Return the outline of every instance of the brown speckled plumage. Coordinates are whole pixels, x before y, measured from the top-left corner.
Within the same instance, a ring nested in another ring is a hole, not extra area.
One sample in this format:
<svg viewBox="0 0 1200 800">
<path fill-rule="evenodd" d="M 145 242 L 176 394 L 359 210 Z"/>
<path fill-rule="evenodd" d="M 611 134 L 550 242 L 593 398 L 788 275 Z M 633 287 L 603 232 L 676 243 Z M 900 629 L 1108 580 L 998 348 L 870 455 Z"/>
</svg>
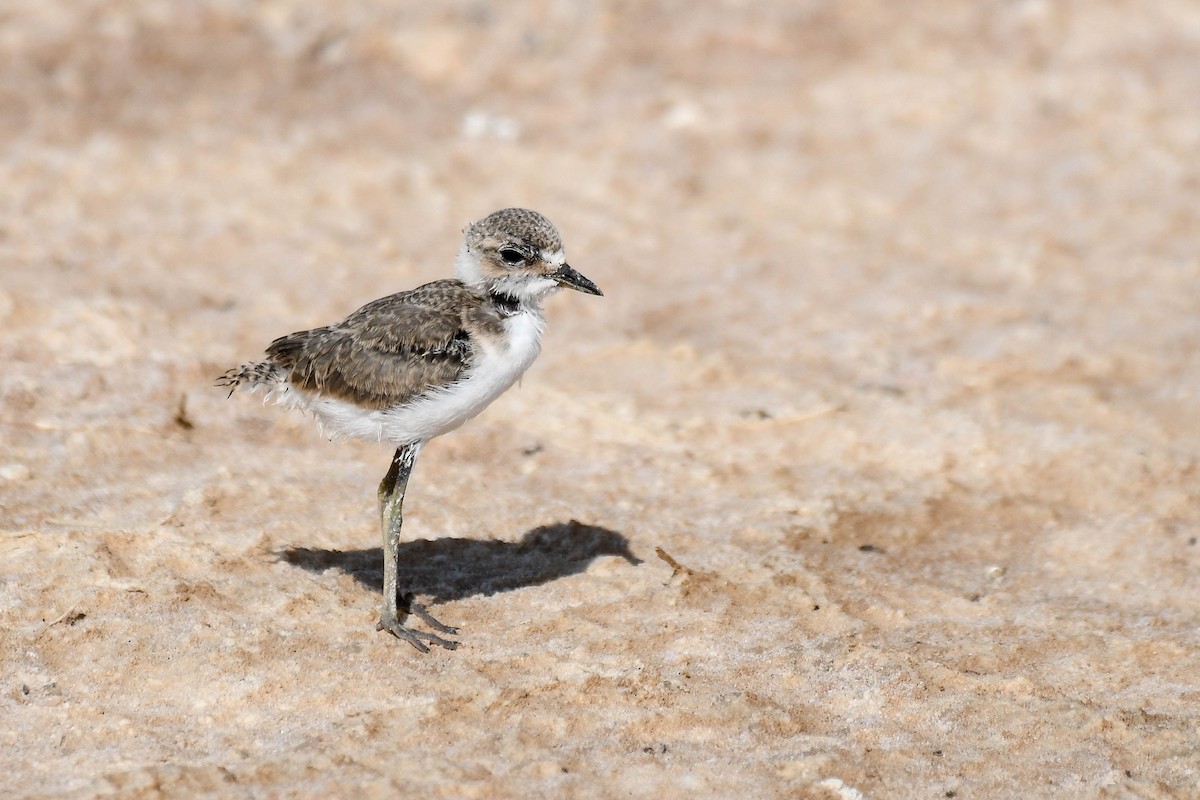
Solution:
<svg viewBox="0 0 1200 800">
<path fill-rule="evenodd" d="M 499 236 L 511 240 L 513 231 L 519 231 L 521 239 L 542 250 L 553 251 L 562 249 L 561 237 L 556 227 L 545 217 L 537 212 L 522 208 L 508 208 L 493 213 L 469 226 L 464 233 L 468 244 L 478 246 L 487 239 Z"/>
<path fill-rule="evenodd" d="M 461 282 L 447 278 L 370 302 L 337 324 L 294 333 L 276 339 L 265 351 L 280 375 L 294 386 L 354 403 L 366 409 L 382 409 L 403 404 L 433 387 L 443 386 L 457 380 L 469 366 L 477 336 L 501 334 L 500 315 Z"/>
</svg>

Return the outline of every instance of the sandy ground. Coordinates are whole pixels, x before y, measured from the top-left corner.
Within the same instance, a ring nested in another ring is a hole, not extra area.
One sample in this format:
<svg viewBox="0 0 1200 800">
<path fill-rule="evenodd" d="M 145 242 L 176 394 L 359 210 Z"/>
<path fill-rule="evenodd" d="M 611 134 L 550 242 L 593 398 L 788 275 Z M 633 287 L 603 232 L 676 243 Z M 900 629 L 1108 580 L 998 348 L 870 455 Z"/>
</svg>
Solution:
<svg viewBox="0 0 1200 800">
<path fill-rule="evenodd" d="M 1193 0 L 956 2 L 395 2 L 10 0 L 0 15 L 0 796 L 333 797 L 1200 797 L 1200 8 Z M 461 626 L 461 648 L 424 654 L 375 630 L 381 569 L 374 491 L 391 454 L 381 445 L 325 442 L 308 419 L 213 389 L 211 379 L 284 333 L 336 320 L 367 300 L 449 274 L 463 225 L 509 204 L 541 209 L 563 230 L 571 262 L 607 293 L 551 297 L 544 353 L 522 384 L 464 429 L 429 445 L 416 469 L 406 510 L 405 576 L 443 620 Z"/>
</svg>

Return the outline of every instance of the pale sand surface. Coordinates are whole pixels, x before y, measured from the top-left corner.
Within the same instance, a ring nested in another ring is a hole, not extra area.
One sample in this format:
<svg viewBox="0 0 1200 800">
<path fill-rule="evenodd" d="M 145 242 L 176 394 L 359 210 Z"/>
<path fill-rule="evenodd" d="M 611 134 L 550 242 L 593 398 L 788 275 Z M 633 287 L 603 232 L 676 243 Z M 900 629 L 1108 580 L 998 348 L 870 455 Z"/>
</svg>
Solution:
<svg viewBox="0 0 1200 800">
<path fill-rule="evenodd" d="M 1193 0 L 1065 2 L 497 3 L 10 0 L 0 14 L 0 796 L 521 797 L 1195 797 L 1200 795 L 1200 9 Z M 308 419 L 213 389 L 211 379 L 284 333 L 336 320 L 367 300 L 449 274 L 462 225 L 507 204 L 539 208 L 562 228 L 571 262 L 607 293 L 551 297 L 544 353 L 522 384 L 467 427 L 425 448 L 406 505 L 405 573 L 442 620 L 461 626 L 461 648 L 427 655 L 374 630 L 381 573 L 374 492 L 390 454 L 377 444 L 324 442 Z M 690 570 L 674 574 L 656 547 Z"/>
</svg>

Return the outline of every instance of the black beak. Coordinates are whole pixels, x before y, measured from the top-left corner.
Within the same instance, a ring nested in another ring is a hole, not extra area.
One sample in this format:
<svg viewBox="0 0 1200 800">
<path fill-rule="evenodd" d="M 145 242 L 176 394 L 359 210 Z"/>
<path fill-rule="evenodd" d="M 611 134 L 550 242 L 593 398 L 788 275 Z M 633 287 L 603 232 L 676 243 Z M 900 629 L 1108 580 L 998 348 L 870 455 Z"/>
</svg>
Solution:
<svg viewBox="0 0 1200 800">
<path fill-rule="evenodd" d="M 603 292 L 590 280 L 566 264 L 564 264 L 549 276 L 562 286 L 568 287 L 584 293 L 601 296 Z"/>
</svg>

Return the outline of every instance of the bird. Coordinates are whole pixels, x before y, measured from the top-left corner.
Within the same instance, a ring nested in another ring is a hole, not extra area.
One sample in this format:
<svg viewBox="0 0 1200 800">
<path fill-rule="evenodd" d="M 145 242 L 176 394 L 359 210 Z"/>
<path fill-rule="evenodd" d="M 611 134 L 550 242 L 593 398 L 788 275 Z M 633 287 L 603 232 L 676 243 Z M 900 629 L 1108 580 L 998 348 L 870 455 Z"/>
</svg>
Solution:
<svg viewBox="0 0 1200 800">
<path fill-rule="evenodd" d="M 438 280 L 369 302 L 337 323 L 275 338 L 266 349 L 265 358 L 230 369 L 217 379 L 218 386 L 264 394 L 264 401 L 310 413 L 330 439 L 355 438 L 388 443 L 396 448 L 377 493 L 383 539 L 384 573 L 382 605 L 377 630 L 386 631 L 425 653 L 430 643 L 453 651 L 459 643 L 437 634 L 455 635 L 458 629 L 439 622 L 409 593 L 402 593 L 398 584 L 399 548 L 406 486 L 418 455 L 430 440 L 454 430 L 475 416 L 518 381 L 539 354 L 546 322 L 541 302 L 562 287 L 601 297 L 601 288 L 567 264 L 560 231 L 542 214 L 525 208 L 505 208 L 467 225 L 455 263 L 455 278 Z M 438 633 L 432 633 L 403 624 L 408 616 L 416 616 Z"/>
</svg>

